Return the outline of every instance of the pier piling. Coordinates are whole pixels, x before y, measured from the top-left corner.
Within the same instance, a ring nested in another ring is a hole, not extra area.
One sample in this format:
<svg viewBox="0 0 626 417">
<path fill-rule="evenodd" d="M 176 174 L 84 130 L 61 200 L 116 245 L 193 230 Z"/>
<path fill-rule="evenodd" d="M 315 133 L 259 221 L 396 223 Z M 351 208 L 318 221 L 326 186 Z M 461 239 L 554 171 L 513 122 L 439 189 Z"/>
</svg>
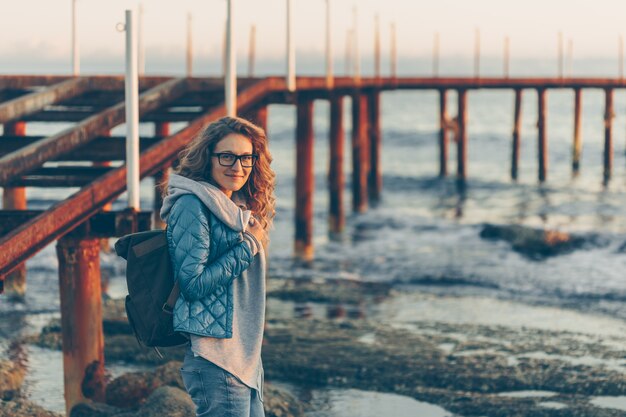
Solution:
<svg viewBox="0 0 626 417">
<path fill-rule="evenodd" d="M 547 178 L 548 160 L 547 128 L 546 126 L 547 108 L 547 93 L 545 88 L 540 88 L 537 90 L 538 98 L 538 178 L 540 182 L 544 182 Z"/>
<path fill-rule="evenodd" d="M 380 119 L 380 92 L 375 90 L 368 93 L 367 98 L 368 122 L 367 124 L 368 128 L 369 155 L 368 184 L 368 194 L 371 202 L 376 202 L 380 201 L 382 192 L 382 170 L 380 164 L 382 141 Z"/>
<path fill-rule="evenodd" d="M 74 405 L 88 398 L 98 401 L 104 401 L 105 382 L 104 377 L 104 340 L 102 324 L 102 316 L 99 251 L 100 247 L 99 239 L 94 238 L 84 239 L 65 236 L 59 240 L 57 246 L 57 254 L 59 262 L 59 277 L 61 308 L 61 319 L 66 410 L 68 416 Z"/>
<path fill-rule="evenodd" d="M 345 219 L 343 207 L 343 195 L 345 180 L 343 169 L 344 147 L 343 112 L 343 96 L 339 95 L 333 95 L 330 99 L 330 148 L 329 181 L 329 232 L 331 236 L 339 234 L 342 232 L 345 226 Z"/>
<path fill-rule="evenodd" d="M 166 165 L 153 176 L 155 184 L 154 191 L 154 198 L 153 227 L 156 229 L 165 229 L 166 224 L 163 221 L 160 216 L 160 211 L 163 203 L 162 192 L 162 188 L 161 184 L 165 184 L 169 177 L 169 170 L 170 166 Z M 166 137 L 170 135 L 170 125 L 166 122 L 157 122 L 155 125 L 155 137 Z"/>
<path fill-rule="evenodd" d="M 440 177 L 445 177 L 447 174 L 448 146 L 448 130 L 447 97 L 447 90 L 439 90 L 439 167 L 440 165 L 439 174 Z"/>
<path fill-rule="evenodd" d="M 575 102 L 574 107 L 574 136 L 572 164 L 573 175 L 575 176 L 579 174 L 580 168 L 580 160 L 582 152 L 582 120 L 581 116 L 582 110 L 582 90 L 579 88 L 575 88 L 574 91 Z"/>
<path fill-rule="evenodd" d="M 458 92 L 458 116 L 457 121 L 458 125 L 457 136 L 457 176 L 458 180 L 465 181 L 467 177 L 467 139 L 468 141 L 467 128 L 468 115 L 467 112 L 467 90 L 461 88 Z"/>
<path fill-rule="evenodd" d="M 367 96 L 359 91 L 352 96 L 352 193 L 353 195 L 352 204 L 354 212 L 365 212 L 368 206 L 367 185 L 368 159 L 367 120 L 368 115 L 367 108 Z"/>
<path fill-rule="evenodd" d="M 612 132 L 612 122 L 614 115 L 614 90 L 609 88 L 605 90 L 605 103 L 604 126 L 604 169 L 603 174 L 604 182 L 607 183 L 610 178 L 612 173 L 613 157 Z"/>
<path fill-rule="evenodd" d="M 312 233 L 314 180 L 313 150 L 314 146 L 313 113 L 313 99 L 304 94 L 299 94 L 297 98 L 296 154 L 296 190 L 295 255 L 301 261 L 311 261 L 313 257 Z"/>
<path fill-rule="evenodd" d="M 518 179 L 518 172 L 520 153 L 521 128 L 522 104 L 522 89 L 515 89 L 514 116 L 513 137 L 512 152 L 511 177 L 514 181 Z"/>
<path fill-rule="evenodd" d="M 260 127 L 264 129 L 267 134 L 268 120 L 268 106 L 264 103 L 259 104 L 261 105 L 256 106 L 249 110 L 245 112 L 242 117 L 250 121 Z"/>
</svg>

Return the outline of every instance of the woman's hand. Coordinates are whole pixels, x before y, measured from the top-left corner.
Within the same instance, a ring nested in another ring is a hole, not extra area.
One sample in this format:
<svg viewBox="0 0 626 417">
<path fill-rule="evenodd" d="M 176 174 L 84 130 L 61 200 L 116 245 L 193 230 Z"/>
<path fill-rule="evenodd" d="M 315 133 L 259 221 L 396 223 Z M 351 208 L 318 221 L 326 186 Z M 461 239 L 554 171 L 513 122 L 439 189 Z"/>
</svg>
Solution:
<svg viewBox="0 0 626 417">
<path fill-rule="evenodd" d="M 262 227 L 257 219 L 253 216 L 251 216 L 248 224 L 247 231 L 253 235 L 257 240 L 258 242 L 263 244 L 266 238 L 266 231 Z"/>
</svg>

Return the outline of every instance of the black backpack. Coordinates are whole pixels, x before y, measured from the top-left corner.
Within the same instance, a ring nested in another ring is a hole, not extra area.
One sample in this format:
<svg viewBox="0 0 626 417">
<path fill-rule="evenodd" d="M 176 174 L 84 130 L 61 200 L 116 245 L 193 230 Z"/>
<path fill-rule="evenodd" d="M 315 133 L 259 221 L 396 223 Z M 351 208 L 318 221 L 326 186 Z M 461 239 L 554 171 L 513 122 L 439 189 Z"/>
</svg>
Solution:
<svg viewBox="0 0 626 417">
<path fill-rule="evenodd" d="M 155 348 L 158 355 L 163 357 L 157 348 L 175 346 L 186 343 L 188 339 L 180 333 L 173 331 L 173 309 L 180 292 L 178 284 L 174 279 L 165 230 L 152 230 L 127 235 L 119 239 L 115 244 L 116 254 L 127 260 L 126 277 L 129 294 L 126 296 L 125 305 L 129 323 L 138 341 L 146 346 Z"/>
</svg>

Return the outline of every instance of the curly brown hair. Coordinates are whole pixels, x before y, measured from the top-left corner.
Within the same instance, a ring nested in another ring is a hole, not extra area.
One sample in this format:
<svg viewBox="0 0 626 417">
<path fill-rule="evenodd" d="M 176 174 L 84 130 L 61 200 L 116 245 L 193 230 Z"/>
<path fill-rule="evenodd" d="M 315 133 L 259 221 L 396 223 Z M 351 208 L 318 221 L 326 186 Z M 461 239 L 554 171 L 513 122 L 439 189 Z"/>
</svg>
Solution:
<svg viewBox="0 0 626 417">
<path fill-rule="evenodd" d="M 197 135 L 179 155 L 179 165 L 175 168 L 174 172 L 185 177 L 198 181 L 207 181 L 214 183 L 211 177 L 212 163 L 211 156 L 217 144 L 224 138 L 230 134 L 240 134 L 250 139 L 253 147 L 253 153 L 259 156 L 244 186 L 238 191 L 238 195 L 244 197 L 248 209 L 252 210 L 264 229 L 268 230 L 272 223 L 275 213 L 275 199 L 274 195 L 275 179 L 275 173 L 270 167 L 272 159 L 268 146 L 267 136 L 263 129 L 244 119 L 236 117 L 224 117 L 208 125 L 198 136 Z"/>
</svg>

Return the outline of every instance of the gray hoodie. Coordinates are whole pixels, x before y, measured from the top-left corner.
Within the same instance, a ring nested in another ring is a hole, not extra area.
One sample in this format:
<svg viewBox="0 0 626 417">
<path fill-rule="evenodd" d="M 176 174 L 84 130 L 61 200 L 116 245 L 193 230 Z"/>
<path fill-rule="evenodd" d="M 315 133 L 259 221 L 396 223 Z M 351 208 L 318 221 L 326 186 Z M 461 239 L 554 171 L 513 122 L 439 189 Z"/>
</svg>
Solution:
<svg viewBox="0 0 626 417">
<path fill-rule="evenodd" d="M 257 390 L 262 401 L 263 381 L 263 371 L 261 357 L 265 311 L 265 273 L 266 267 L 265 256 L 262 245 L 246 229 L 252 213 L 245 209 L 245 203 L 233 193 L 233 198 L 239 202 L 239 206 L 216 187 L 206 182 L 198 182 L 176 174 L 171 174 L 168 185 L 168 193 L 164 200 L 160 214 L 162 219 L 166 222 L 170 211 L 177 199 L 183 195 L 192 194 L 198 197 L 213 215 L 233 230 L 242 232 L 245 240 L 249 243 L 255 256 L 248 269 L 232 282 L 233 304 L 233 337 L 228 339 L 221 339 L 191 335 L 191 348 L 196 356 L 200 356 L 232 374 L 249 387 Z"/>
</svg>

